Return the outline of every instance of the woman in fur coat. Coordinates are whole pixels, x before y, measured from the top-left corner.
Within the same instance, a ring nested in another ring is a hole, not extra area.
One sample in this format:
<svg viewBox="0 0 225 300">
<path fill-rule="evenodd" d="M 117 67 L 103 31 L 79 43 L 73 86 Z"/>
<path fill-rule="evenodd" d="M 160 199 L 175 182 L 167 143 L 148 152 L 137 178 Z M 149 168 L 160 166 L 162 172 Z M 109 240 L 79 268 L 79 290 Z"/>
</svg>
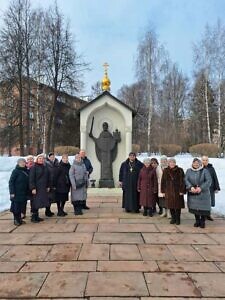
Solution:
<svg viewBox="0 0 225 300">
<path fill-rule="evenodd" d="M 168 167 L 164 169 L 161 182 L 161 190 L 162 194 L 165 198 L 165 204 L 168 209 L 170 209 L 171 216 L 171 220 L 170 223 L 173 224 L 179 225 L 180 221 L 181 209 L 184 208 L 184 196 L 185 190 L 184 175 L 184 170 L 176 165 L 176 161 L 173 157 L 168 160 Z"/>
</svg>

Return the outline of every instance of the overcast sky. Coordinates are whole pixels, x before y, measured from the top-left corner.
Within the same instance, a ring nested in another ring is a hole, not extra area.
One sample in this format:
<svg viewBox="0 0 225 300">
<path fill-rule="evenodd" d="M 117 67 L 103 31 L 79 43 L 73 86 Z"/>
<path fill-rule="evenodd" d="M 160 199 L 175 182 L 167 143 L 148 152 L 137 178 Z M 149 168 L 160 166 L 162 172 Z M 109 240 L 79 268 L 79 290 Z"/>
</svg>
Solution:
<svg viewBox="0 0 225 300">
<path fill-rule="evenodd" d="M 111 80 L 111 92 L 116 95 L 119 88 L 124 84 L 132 84 L 135 80 L 134 62 L 139 38 L 149 24 L 154 27 L 160 41 L 168 50 L 173 61 L 178 63 L 183 72 L 191 76 L 192 64 L 192 43 L 198 41 L 201 37 L 206 23 L 215 24 L 219 17 L 223 21 L 225 10 L 225 0 L 58 0 L 58 5 L 64 16 L 70 20 L 71 30 L 74 35 L 77 42 L 76 46 L 79 53 L 82 53 L 86 61 L 90 62 L 92 70 L 85 75 L 85 81 L 86 87 L 83 93 L 89 95 L 92 85 L 103 78 L 103 63 L 108 62 L 110 66 L 109 69 L 109 76 Z M 32 4 L 46 7 L 55 2 L 55 0 L 31 0 Z M 6 9 L 11 0 L 0 0 L 0 6 L 1 14 Z M 0 19 L 0 27 L 2 23 Z"/>
</svg>

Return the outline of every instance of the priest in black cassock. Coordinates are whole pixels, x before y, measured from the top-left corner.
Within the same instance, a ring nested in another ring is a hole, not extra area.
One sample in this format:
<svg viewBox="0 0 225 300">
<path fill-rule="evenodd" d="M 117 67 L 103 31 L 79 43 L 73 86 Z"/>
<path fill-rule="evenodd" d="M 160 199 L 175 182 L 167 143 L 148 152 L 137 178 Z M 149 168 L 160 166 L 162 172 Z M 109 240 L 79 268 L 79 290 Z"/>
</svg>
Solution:
<svg viewBox="0 0 225 300">
<path fill-rule="evenodd" d="M 130 152 L 129 155 L 128 159 L 121 164 L 119 175 L 119 183 L 123 190 L 123 197 L 122 208 L 124 208 L 126 212 L 128 212 L 139 213 L 139 193 L 137 190 L 137 184 L 139 173 L 143 166 L 143 163 L 136 158 L 136 154 L 134 152 Z"/>
</svg>

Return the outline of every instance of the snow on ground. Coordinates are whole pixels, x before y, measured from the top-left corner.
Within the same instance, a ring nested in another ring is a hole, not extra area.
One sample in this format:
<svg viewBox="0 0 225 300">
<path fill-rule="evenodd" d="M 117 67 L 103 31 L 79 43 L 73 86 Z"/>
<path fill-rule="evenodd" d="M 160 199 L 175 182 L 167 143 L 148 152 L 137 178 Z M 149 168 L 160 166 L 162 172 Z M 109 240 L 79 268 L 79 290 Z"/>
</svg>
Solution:
<svg viewBox="0 0 225 300">
<path fill-rule="evenodd" d="M 9 208 L 10 204 L 8 187 L 8 183 L 11 173 L 15 166 L 17 161 L 18 157 L 0 157 L 0 211 L 2 211 Z M 216 196 L 216 205 L 214 209 L 213 207 L 213 212 L 217 213 L 221 215 L 225 216 L 225 178 L 224 174 L 225 168 L 225 158 L 210 158 L 208 162 L 212 163 L 216 171 L 219 181 L 221 190 Z M 190 154 L 182 154 L 175 157 L 178 165 L 186 171 L 191 165 L 193 158 Z M 147 157 L 147 153 L 144 153 L 137 158 L 142 160 Z M 160 157 L 156 155 L 152 155 L 151 157 L 156 157 L 158 160 Z M 70 162 L 72 163 L 74 157 L 70 157 Z"/>
</svg>

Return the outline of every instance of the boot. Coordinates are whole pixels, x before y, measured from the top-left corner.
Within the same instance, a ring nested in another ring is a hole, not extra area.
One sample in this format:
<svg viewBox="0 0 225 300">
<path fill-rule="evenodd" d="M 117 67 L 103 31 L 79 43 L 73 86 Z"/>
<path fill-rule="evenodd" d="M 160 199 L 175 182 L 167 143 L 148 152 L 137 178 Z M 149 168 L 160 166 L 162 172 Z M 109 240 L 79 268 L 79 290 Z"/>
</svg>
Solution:
<svg viewBox="0 0 225 300">
<path fill-rule="evenodd" d="M 17 214 L 13 214 L 14 216 L 14 225 L 16 226 L 20 226 L 22 223 L 20 221 L 19 215 Z"/>
<path fill-rule="evenodd" d="M 172 218 L 171 214 L 169 209 L 167 209 L 167 218 L 170 219 Z"/>
<path fill-rule="evenodd" d="M 65 201 L 62 201 L 61 204 L 61 208 L 64 215 L 65 216 L 69 214 L 64 211 Z"/>
<path fill-rule="evenodd" d="M 82 203 L 82 209 L 90 210 L 88 209 L 90 209 L 86 204 L 86 200 L 81 201 Z"/>
<path fill-rule="evenodd" d="M 214 220 L 211 215 L 210 215 L 206 217 L 208 219 L 206 220 L 214 221 Z"/>
<path fill-rule="evenodd" d="M 144 207 L 144 209 L 143 216 L 147 216 L 147 207 Z"/>
<path fill-rule="evenodd" d="M 32 223 L 39 223 L 38 216 L 38 214 L 36 213 L 32 213 L 31 220 Z"/>
<path fill-rule="evenodd" d="M 170 208 L 171 218 L 170 224 L 175 224 L 176 222 L 176 220 L 175 209 L 171 209 Z"/>
<path fill-rule="evenodd" d="M 176 221 L 176 225 L 180 225 L 180 221 L 181 209 L 176 209 L 175 214 Z"/>
<path fill-rule="evenodd" d="M 154 212 L 153 208 L 149 208 L 149 216 L 152 217 L 153 217 L 153 210 Z"/>
<path fill-rule="evenodd" d="M 50 207 L 46 207 L 45 214 L 47 217 L 51 217 L 55 214 L 52 212 L 51 213 Z"/>
<path fill-rule="evenodd" d="M 199 227 L 200 225 L 200 216 L 195 214 L 195 218 L 196 222 L 194 223 L 194 227 Z"/>
<path fill-rule="evenodd" d="M 61 206 L 60 202 L 57 202 L 57 207 L 58 213 L 57 211 L 57 216 L 64 216 L 63 211 L 61 207 Z"/>
<path fill-rule="evenodd" d="M 159 210 L 158 214 L 161 215 L 162 215 L 163 211 L 163 208 L 159 206 Z"/>
<path fill-rule="evenodd" d="M 200 228 L 205 228 L 205 216 L 201 216 L 200 221 Z"/>
<path fill-rule="evenodd" d="M 74 214 L 77 215 L 83 215 L 82 209 L 82 205 L 81 201 L 75 201 L 74 203 L 73 201 L 74 209 Z"/>
<path fill-rule="evenodd" d="M 162 214 L 160 215 L 160 217 L 167 217 L 167 209 L 165 207 L 164 212 L 162 211 Z M 162 209 L 163 210 L 163 209 Z"/>
</svg>

